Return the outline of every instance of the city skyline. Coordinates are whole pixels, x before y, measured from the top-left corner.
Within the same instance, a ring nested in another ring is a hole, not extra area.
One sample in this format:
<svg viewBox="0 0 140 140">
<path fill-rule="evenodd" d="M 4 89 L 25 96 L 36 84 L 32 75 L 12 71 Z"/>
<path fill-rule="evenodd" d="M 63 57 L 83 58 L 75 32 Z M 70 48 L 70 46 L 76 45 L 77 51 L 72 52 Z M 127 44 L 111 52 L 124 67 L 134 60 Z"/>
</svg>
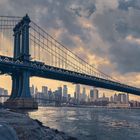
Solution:
<svg viewBox="0 0 140 140">
<path fill-rule="evenodd" d="M 117 91 L 113 92 L 112 90 L 112 94 L 110 94 L 106 92 L 105 91 L 101 92 L 102 90 L 99 89 L 101 88 L 93 87 L 84 86 L 84 85 L 76 84 L 72 85 L 74 86 L 73 90 L 74 89 L 73 91 L 69 90 L 69 86 L 66 84 L 62 85 L 64 84 L 62 84 L 58 86 L 53 87 L 55 88 L 51 88 L 47 85 L 42 85 L 41 88 L 39 88 L 36 86 L 32 84 L 30 87 L 30 91 L 32 95 L 32 91 L 33 89 L 34 93 L 36 92 L 41 93 L 45 93 L 45 90 L 47 90 L 47 93 L 50 89 L 53 92 L 57 90 L 60 87 L 62 87 L 62 93 L 65 91 L 63 90 L 66 85 L 67 91 L 67 95 L 69 94 L 72 96 L 70 97 L 75 97 L 75 93 L 77 89 L 76 90 L 77 85 L 78 85 L 78 92 L 79 96 L 78 94 L 79 98 L 78 96 L 79 99 L 83 97 L 83 91 L 85 92 L 86 96 L 86 98 L 90 97 L 93 102 L 95 99 L 100 98 L 104 96 L 108 98 L 109 98 L 110 102 L 111 101 L 111 97 L 114 97 L 116 95 L 123 94 L 123 95 L 127 93 L 119 92 L 115 92 Z M 93 101 L 92 98 L 91 97 L 93 93 L 90 92 L 94 91 L 94 96 L 96 96 L 96 97 Z M 133 100 L 140 101 L 139 99 L 131 98 L 131 97 L 129 93 L 130 98 L 128 99 Z M 2 89 L 8 92 L 7 93 L 9 96 L 10 94 L 10 93 L 7 89 L 3 88 L 0 87 Z M 97 93 L 99 95 L 96 95 L 96 91 Z M 34 89 L 31 88 L 33 87 Z"/>
</svg>

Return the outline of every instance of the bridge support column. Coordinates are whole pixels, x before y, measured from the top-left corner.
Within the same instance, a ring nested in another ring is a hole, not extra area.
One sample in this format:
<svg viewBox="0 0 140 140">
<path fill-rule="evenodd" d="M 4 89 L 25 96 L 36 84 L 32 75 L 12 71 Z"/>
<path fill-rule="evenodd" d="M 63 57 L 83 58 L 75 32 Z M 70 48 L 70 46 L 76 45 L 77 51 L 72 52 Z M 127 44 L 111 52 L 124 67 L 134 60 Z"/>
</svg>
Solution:
<svg viewBox="0 0 140 140">
<path fill-rule="evenodd" d="M 30 74 L 27 70 L 25 71 L 17 71 L 17 73 L 12 75 L 12 93 L 10 99 L 5 102 L 5 106 L 9 108 L 14 108 L 31 109 L 36 109 L 38 108 L 38 104 L 37 103 L 32 97 L 30 93 L 30 87 L 29 89 L 30 83 Z M 29 60 L 30 60 L 29 47 L 29 27 L 30 19 L 27 14 L 21 21 L 21 22 L 16 25 L 14 29 L 14 35 L 15 39 L 14 44 L 14 59 L 17 60 L 19 59 L 23 61 L 25 63 L 23 64 L 28 64 Z M 22 45 L 20 40 L 20 39 L 22 39 Z"/>
<path fill-rule="evenodd" d="M 31 96 L 30 92 L 29 83 L 30 73 L 28 71 L 24 71 L 15 75 L 12 75 L 12 92 L 10 97 L 4 104 L 4 106 L 8 108 L 19 109 L 37 109 L 38 107 L 38 105 L 36 101 Z"/>
<path fill-rule="evenodd" d="M 30 81 L 30 73 L 28 71 L 25 71 L 21 72 L 19 76 L 20 76 L 19 81 L 19 85 L 18 94 L 14 101 L 16 103 L 14 103 L 17 108 L 33 109 L 37 109 L 38 107 L 38 106 L 37 102 L 33 99 L 31 95 L 29 86 L 31 85 L 29 85 Z"/>
<path fill-rule="evenodd" d="M 17 96 L 18 92 L 17 88 L 18 90 L 18 85 L 19 79 L 17 75 L 16 74 L 12 74 L 12 89 L 10 99 L 15 99 Z"/>
</svg>

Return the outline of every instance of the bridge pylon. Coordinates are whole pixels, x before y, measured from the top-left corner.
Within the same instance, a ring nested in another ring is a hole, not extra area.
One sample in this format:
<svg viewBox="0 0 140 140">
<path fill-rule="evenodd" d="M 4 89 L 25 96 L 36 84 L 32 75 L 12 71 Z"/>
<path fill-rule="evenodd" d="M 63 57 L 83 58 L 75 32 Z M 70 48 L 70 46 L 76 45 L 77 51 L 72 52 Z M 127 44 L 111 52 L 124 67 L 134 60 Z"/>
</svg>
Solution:
<svg viewBox="0 0 140 140">
<path fill-rule="evenodd" d="M 30 87 L 30 72 L 27 70 L 22 70 L 20 71 L 16 71 L 11 75 L 12 77 L 12 89 L 10 98 L 6 101 L 4 105 L 9 108 L 14 108 L 31 109 L 37 109 L 38 107 L 38 106 L 37 102 L 33 99 L 31 95 L 29 85 Z M 22 61 L 24 64 L 28 64 L 29 60 L 30 62 L 29 45 L 29 29 L 30 19 L 28 15 L 24 16 L 21 21 L 17 24 L 13 30 L 14 32 L 14 59 Z"/>
</svg>

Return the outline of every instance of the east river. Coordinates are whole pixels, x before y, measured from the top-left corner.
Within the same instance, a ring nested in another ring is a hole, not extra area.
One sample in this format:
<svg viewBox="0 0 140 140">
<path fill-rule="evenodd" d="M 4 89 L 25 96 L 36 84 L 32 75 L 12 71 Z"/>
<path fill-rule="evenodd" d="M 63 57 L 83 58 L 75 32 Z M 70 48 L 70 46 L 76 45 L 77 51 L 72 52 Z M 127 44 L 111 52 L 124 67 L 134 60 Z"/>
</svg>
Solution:
<svg viewBox="0 0 140 140">
<path fill-rule="evenodd" d="M 31 118 L 40 120 L 45 125 L 51 127 L 49 128 L 54 128 L 59 130 L 65 132 L 71 136 L 75 136 L 76 137 L 80 140 L 140 140 L 140 109 L 113 109 L 93 108 L 77 108 L 71 107 L 73 108 L 65 107 L 40 107 L 37 111 L 31 112 L 29 114 Z"/>
</svg>

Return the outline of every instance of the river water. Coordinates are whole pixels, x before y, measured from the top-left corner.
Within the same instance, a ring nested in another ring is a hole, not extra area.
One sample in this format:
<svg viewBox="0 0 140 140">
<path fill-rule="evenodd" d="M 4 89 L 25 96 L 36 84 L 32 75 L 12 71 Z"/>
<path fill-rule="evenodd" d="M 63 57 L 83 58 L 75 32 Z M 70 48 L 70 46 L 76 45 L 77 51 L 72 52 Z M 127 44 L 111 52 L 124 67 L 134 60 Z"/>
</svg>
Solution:
<svg viewBox="0 0 140 140">
<path fill-rule="evenodd" d="M 40 120 L 45 125 L 51 127 L 49 128 L 54 128 L 59 130 L 65 132 L 71 136 L 75 136 L 76 137 L 80 140 L 140 140 L 140 109 L 113 109 L 93 108 L 77 108 L 71 107 L 73 108 L 67 107 L 40 107 L 37 111 L 31 112 L 29 114 L 31 118 Z"/>
</svg>

